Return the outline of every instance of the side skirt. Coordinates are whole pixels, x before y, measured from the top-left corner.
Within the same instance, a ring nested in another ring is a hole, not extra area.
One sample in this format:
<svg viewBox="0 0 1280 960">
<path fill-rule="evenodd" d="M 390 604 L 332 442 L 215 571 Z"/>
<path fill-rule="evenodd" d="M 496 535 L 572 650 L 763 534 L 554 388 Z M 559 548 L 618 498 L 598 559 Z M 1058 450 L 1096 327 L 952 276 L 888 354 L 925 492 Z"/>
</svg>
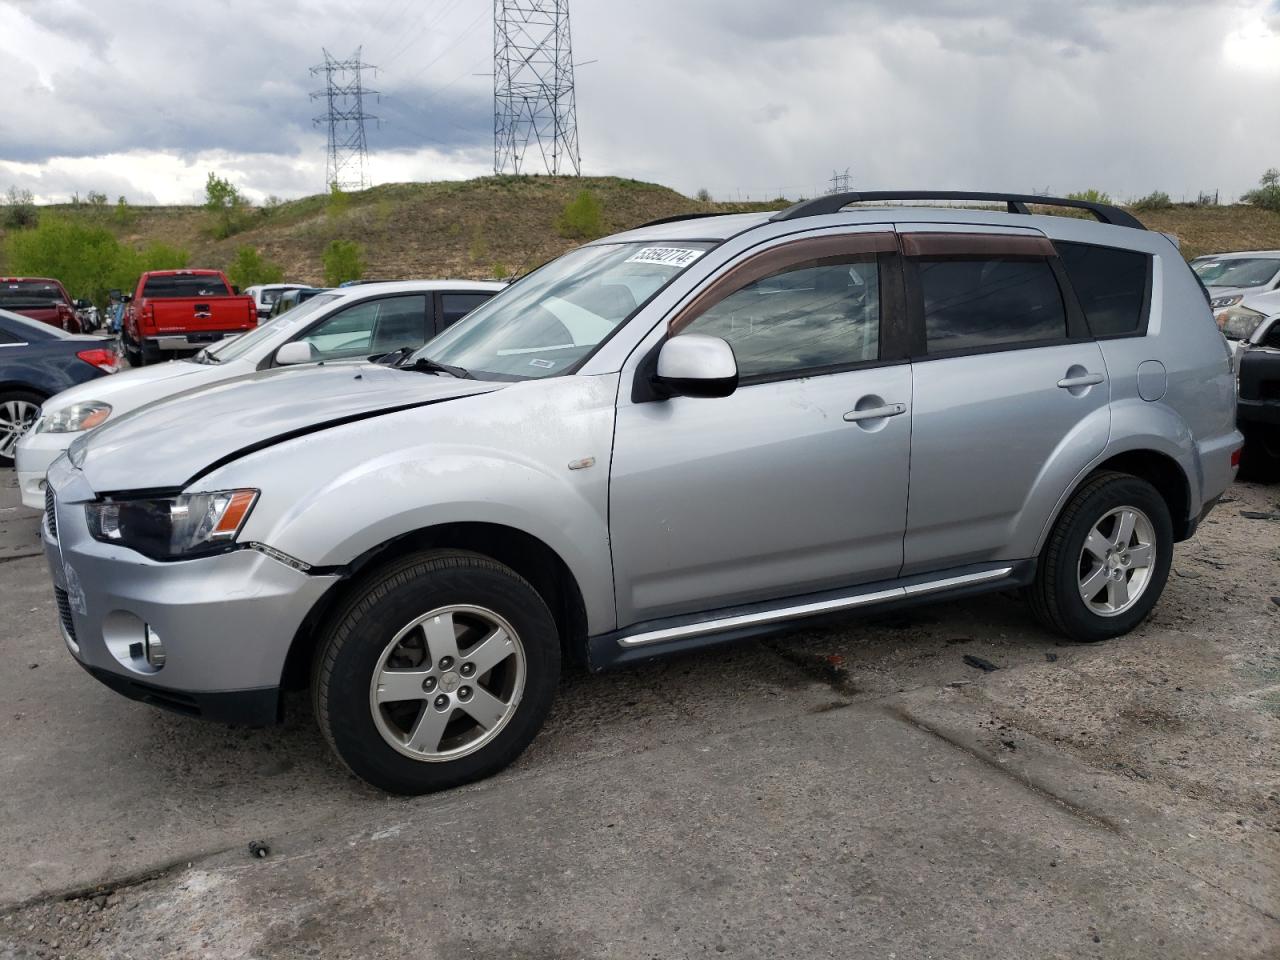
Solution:
<svg viewBox="0 0 1280 960">
<path fill-rule="evenodd" d="M 672 655 L 695 651 L 848 617 L 860 612 L 879 612 L 1026 586 L 1035 578 L 1036 559 L 974 565 L 850 588 L 649 621 L 587 639 L 588 665 L 595 672 Z"/>
</svg>

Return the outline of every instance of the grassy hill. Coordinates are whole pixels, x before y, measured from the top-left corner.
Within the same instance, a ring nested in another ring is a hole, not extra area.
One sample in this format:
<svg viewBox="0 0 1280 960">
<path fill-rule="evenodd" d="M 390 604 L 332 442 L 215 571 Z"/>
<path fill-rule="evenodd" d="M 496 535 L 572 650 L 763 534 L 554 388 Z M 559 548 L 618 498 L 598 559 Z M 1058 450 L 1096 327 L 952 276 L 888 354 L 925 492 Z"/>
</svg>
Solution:
<svg viewBox="0 0 1280 960">
<path fill-rule="evenodd" d="M 770 209 L 784 204 L 726 204 L 695 201 L 661 185 L 617 178 L 489 177 L 466 181 L 389 184 L 350 194 L 337 206 L 322 194 L 248 212 L 245 229 L 226 239 L 213 239 L 209 214 L 199 207 L 131 207 L 123 221 L 110 208 L 64 205 L 42 208 L 104 224 L 124 242 L 138 247 L 160 242 L 188 250 L 191 266 L 226 268 L 241 245 L 255 246 L 264 257 L 284 267 L 286 279 L 319 283 L 322 279 L 321 253 L 332 239 L 355 240 L 364 245 L 369 278 L 452 277 L 480 278 L 516 272 L 538 264 L 582 242 L 562 236 L 555 225 L 562 210 L 582 189 L 590 192 L 600 205 L 605 233 L 620 230 L 657 218 L 687 212 L 729 212 Z M 1280 247 L 1280 215 L 1248 206 L 1180 207 L 1137 214 L 1150 228 L 1177 234 L 1187 257 L 1215 251 Z"/>
</svg>

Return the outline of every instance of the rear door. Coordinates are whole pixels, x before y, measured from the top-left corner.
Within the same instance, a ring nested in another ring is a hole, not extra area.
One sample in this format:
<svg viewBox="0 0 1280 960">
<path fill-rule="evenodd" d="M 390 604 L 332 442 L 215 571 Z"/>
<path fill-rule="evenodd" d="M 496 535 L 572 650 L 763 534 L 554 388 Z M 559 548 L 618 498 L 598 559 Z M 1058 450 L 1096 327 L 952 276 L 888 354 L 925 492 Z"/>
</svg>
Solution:
<svg viewBox="0 0 1280 960">
<path fill-rule="evenodd" d="M 1029 558 L 1048 513 L 1078 469 L 1103 451 L 1109 430 L 1109 382 L 1101 350 L 1090 335 L 1052 244 L 1042 236 L 921 232 L 902 234 L 913 342 L 913 407 L 910 489 L 903 573 L 907 575 L 986 561 Z"/>
<path fill-rule="evenodd" d="M 894 235 L 882 232 L 789 239 L 747 256 L 712 279 L 671 322 L 668 335 L 695 333 L 725 338 L 736 354 L 741 384 L 732 396 L 714 399 L 683 397 L 647 402 L 631 396 L 629 383 L 620 398 L 611 468 L 610 520 L 619 626 L 676 614 L 786 597 L 896 577 L 902 560 L 910 438 L 911 374 L 903 355 L 901 278 Z"/>
</svg>

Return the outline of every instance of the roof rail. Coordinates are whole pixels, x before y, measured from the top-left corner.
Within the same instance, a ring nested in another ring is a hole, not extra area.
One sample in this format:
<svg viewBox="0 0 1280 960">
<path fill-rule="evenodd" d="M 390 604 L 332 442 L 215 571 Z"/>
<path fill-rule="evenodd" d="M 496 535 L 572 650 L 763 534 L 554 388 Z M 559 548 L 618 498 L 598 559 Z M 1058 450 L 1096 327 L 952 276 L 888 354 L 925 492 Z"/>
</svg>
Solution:
<svg viewBox="0 0 1280 960">
<path fill-rule="evenodd" d="M 1137 218 L 1116 206 L 1089 201 L 1021 194 L 952 191 L 876 191 L 841 193 L 823 196 L 795 204 L 775 214 L 771 219 L 775 221 L 786 221 L 839 212 L 848 205 L 863 202 L 898 201 L 984 201 L 1005 203 L 1009 213 L 1029 214 L 1029 205 L 1044 205 L 1086 210 L 1102 223 L 1139 229 L 1147 229 Z"/>
<path fill-rule="evenodd" d="M 631 229 L 639 229 L 671 223 L 704 218 L 724 216 L 725 214 L 717 212 L 695 212 L 675 215 L 656 219 L 649 221 Z"/>
</svg>

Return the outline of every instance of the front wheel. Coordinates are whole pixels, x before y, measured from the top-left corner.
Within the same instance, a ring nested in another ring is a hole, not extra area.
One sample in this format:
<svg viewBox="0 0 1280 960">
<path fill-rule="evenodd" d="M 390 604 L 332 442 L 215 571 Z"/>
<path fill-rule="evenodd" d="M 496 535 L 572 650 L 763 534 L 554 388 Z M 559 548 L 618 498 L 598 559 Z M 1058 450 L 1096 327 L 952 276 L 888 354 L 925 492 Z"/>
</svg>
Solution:
<svg viewBox="0 0 1280 960">
<path fill-rule="evenodd" d="M 1172 559 L 1173 539 L 1171 518 L 1165 500 L 1149 483 L 1131 475 L 1109 472 L 1091 477 L 1070 500 L 1055 525 L 1040 558 L 1035 580 L 1028 592 L 1033 612 L 1043 624 L 1079 642 L 1098 642 L 1129 632 L 1146 618 L 1158 600 L 1166 583 Z"/>
<path fill-rule="evenodd" d="M 539 594 L 514 571 L 487 558 L 471 553 L 430 551 L 394 563 L 366 578 L 340 610 L 322 641 L 312 672 L 312 694 L 318 723 L 333 749 L 353 773 L 375 786 L 398 794 L 418 794 L 448 788 L 495 774 L 516 758 L 541 728 L 554 698 L 560 670 L 560 645 L 554 619 Z"/>
<path fill-rule="evenodd" d="M 43 399 L 40 395 L 27 391 L 0 392 L 0 467 L 13 467 L 18 442 L 35 422 Z"/>
</svg>

